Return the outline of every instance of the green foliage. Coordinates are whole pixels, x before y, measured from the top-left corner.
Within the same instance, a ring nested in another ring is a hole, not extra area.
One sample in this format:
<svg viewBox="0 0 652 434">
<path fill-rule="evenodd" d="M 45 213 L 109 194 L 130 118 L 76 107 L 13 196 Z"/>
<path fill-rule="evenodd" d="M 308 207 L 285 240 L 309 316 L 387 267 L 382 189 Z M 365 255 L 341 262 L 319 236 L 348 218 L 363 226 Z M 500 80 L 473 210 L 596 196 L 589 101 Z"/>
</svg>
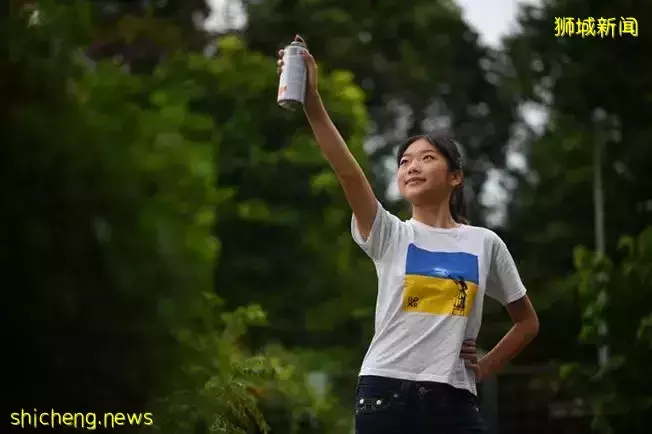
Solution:
<svg viewBox="0 0 652 434">
<path fill-rule="evenodd" d="M 519 19 L 520 29 L 504 40 L 501 74 L 502 82 L 520 103 L 547 112 L 537 131 L 520 124 L 517 128 L 525 133 L 519 149 L 526 158 L 527 168 L 511 173 L 518 182 L 511 199 L 504 236 L 516 259 L 542 324 L 536 343 L 519 358 L 534 363 L 558 363 L 562 365 L 561 389 L 554 399 L 575 398 L 592 402 L 603 427 L 607 421 L 615 432 L 648 432 L 643 406 L 650 396 L 646 373 L 641 370 L 640 359 L 650 358 L 649 347 L 636 334 L 648 315 L 649 284 L 640 281 L 645 265 L 641 257 L 622 251 L 619 246 L 646 245 L 647 241 L 623 237 L 624 233 L 641 234 L 650 222 L 649 194 L 652 157 L 649 146 L 652 85 L 649 79 L 650 57 L 644 55 L 650 45 L 650 34 L 641 32 L 637 38 L 625 35 L 613 38 L 554 37 L 555 17 L 589 18 L 631 16 L 643 23 L 652 11 L 647 3 L 635 1 L 614 2 L 579 0 L 552 0 L 522 7 Z M 602 256 L 595 255 L 594 197 L 594 151 L 596 143 L 604 143 L 604 160 L 600 168 L 603 182 L 606 254 Z M 596 374 L 597 345 L 601 344 L 597 330 L 603 320 L 609 324 L 608 342 L 613 354 L 612 365 L 606 371 Z M 626 275 L 629 260 L 637 276 Z M 631 417 L 625 417 L 627 407 L 631 410 Z"/>
<path fill-rule="evenodd" d="M 604 255 L 596 254 L 582 246 L 580 246 L 575 249 L 574 255 L 575 259 L 575 267 L 578 269 L 580 301 L 583 307 L 582 320 L 583 318 L 583 326 L 580 336 L 580 340 L 591 343 L 598 343 L 598 330 L 606 312 L 607 302 L 605 295 L 610 284 L 609 279 L 612 272 L 612 264 Z"/>
<path fill-rule="evenodd" d="M 368 337 L 369 328 L 350 330 L 353 311 L 363 304 L 372 305 L 374 296 L 373 267 L 350 240 L 350 210 L 332 172 L 315 143 L 304 115 L 280 109 L 275 100 L 277 81 L 274 59 L 247 51 L 236 37 L 223 37 L 217 42 L 219 57 L 212 61 L 193 56 L 192 65 L 207 63 L 209 68 L 187 72 L 211 89 L 212 94 L 196 102 L 197 109 L 209 113 L 220 124 L 223 144 L 220 150 L 220 185 L 237 189 L 233 206 L 220 211 L 218 233 L 225 249 L 217 274 L 217 289 L 230 307 L 256 301 L 269 313 L 270 327 L 253 335 L 255 345 L 272 339 L 293 346 L 357 345 Z M 352 82 L 352 77 L 344 71 L 335 71 L 320 78 L 322 95 L 350 148 L 363 166 L 367 166 L 362 145 L 366 130 L 366 115 L 362 93 Z M 358 345 L 354 351 L 363 352 Z"/>
<path fill-rule="evenodd" d="M 650 44 L 650 35 L 641 33 L 637 39 L 627 35 L 608 38 L 554 37 L 555 17 L 591 17 L 632 16 L 642 20 L 650 14 L 650 8 L 637 1 L 620 2 L 617 11 L 609 1 L 546 1 L 540 6 L 525 6 L 519 16 L 520 30 L 505 38 L 501 72 L 504 82 L 520 103 L 547 110 L 547 115 L 539 131 L 528 130 L 519 149 L 527 159 L 527 169 L 512 174 L 518 183 L 509 206 L 509 225 L 504 235 L 514 253 L 544 325 L 531 354 L 535 360 L 594 360 L 595 348 L 591 345 L 577 344 L 574 337 L 591 328 L 581 322 L 578 312 L 589 307 L 581 302 L 575 288 L 579 282 L 573 266 L 575 245 L 594 246 L 593 173 L 593 150 L 596 143 L 604 143 L 604 158 L 602 168 L 605 204 L 606 252 L 609 257 L 614 257 L 622 232 L 636 233 L 642 231 L 650 222 L 647 192 L 651 187 L 649 173 L 652 160 L 648 143 L 650 135 L 649 114 L 652 110 L 649 97 L 652 87 L 645 71 L 650 68 L 649 56 L 642 55 Z M 598 113 L 606 114 L 604 121 L 599 121 Z M 592 291 L 596 291 L 598 282 L 592 282 Z M 544 327 L 552 323 L 564 326 Z"/>
<path fill-rule="evenodd" d="M 19 289 L 11 293 L 9 321 L 19 325 L 10 344 L 20 356 L 12 358 L 10 369 L 16 378 L 31 378 L 37 371 L 39 380 L 8 389 L 15 407 L 77 411 L 153 411 L 156 426 L 142 428 L 162 432 L 285 432 L 292 433 L 341 432 L 339 405 L 329 397 L 317 399 L 308 387 L 300 362 L 279 348 L 248 349 L 246 333 L 249 327 L 272 328 L 259 304 L 233 303 L 233 295 L 253 290 L 246 282 L 228 278 L 228 269 L 242 259 L 256 258 L 255 251 L 246 248 L 246 229 L 268 231 L 278 227 L 294 247 L 295 260 L 304 252 L 318 254 L 297 229 L 303 225 L 319 246 L 349 221 L 341 195 L 327 179 L 326 168 L 298 114 L 285 112 L 276 105 L 275 59 L 246 50 L 236 37 L 219 40 L 217 57 L 173 51 L 148 74 L 128 73 L 129 62 L 86 58 L 82 49 L 95 27 L 81 5 L 63 6 L 42 2 L 36 24 L 27 14 L 11 16 L 12 37 L 4 42 L 12 58 L 2 79 L 10 109 L 2 130 L 7 134 L 0 161 L 3 219 L 1 257 L 5 281 Z M 348 119 L 343 124 L 356 154 L 360 155 L 366 117 L 361 94 L 344 71 L 324 77 L 324 97 Z M 285 429 L 274 418 L 269 403 L 281 402 L 288 415 Z M 280 246 L 259 236 L 259 250 L 274 260 Z M 341 261 L 331 249 L 332 258 L 320 250 L 326 271 L 334 274 Z M 308 283 L 308 273 L 301 279 L 276 280 L 275 288 Z M 320 239 L 317 227 L 324 212 L 332 216 Z M 357 272 L 353 267 L 333 282 L 349 282 Z M 302 424 L 308 414 L 319 426 Z M 310 200 L 313 189 L 321 194 L 315 202 Z M 271 398 L 258 395 L 265 388 Z M 243 237 L 228 240 L 229 233 Z"/>
<path fill-rule="evenodd" d="M 26 388 L 15 396 L 16 402 L 48 408 L 55 404 L 68 407 L 100 409 L 119 404 L 138 409 L 148 394 L 162 385 L 162 380 L 179 362 L 180 355 L 160 310 L 166 302 L 177 307 L 178 319 L 202 314 L 195 291 L 210 291 L 218 241 L 212 236 L 214 211 L 227 193 L 216 188 L 214 167 L 209 163 L 213 158 L 217 135 L 212 122 L 199 122 L 183 101 L 154 105 L 146 104 L 149 92 L 170 92 L 158 89 L 146 78 L 127 74 L 118 66 L 106 61 L 90 67 L 78 48 L 80 38 L 70 29 L 88 29 L 87 23 L 77 21 L 85 16 L 75 8 L 55 6 L 45 2 L 39 6 L 39 20 L 35 23 L 26 16 L 11 16 L 12 37 L 5 42 L 12 55 L 5 79 L 10 110 L 3 129 L 6 135 L 1 158 L 4 220 L 2 254 L 6 279 L 20 289 L 11 294 L 14 312 L 29 313 L 19 322 L 30 325 L 22 328 L 19 343 L 38 352 L 17 362 L 15 373 L 41 372 L 43 382 L 34 389 Z M 44 365 L 45 359 L 59 362 Z"/>
<path fill-rule="evenodd" d="M 177 339 L 187 350 L 192 351 L 192 357 L 188 357 L 181 367 L 183 382 L 175 386 L 170 393 L 161 397 L 151 404 L 159 411 L 155 414 L 160 415 L 154 428 L 146 428 L 159 432 L 214 432 L 245 433 L 250 426 L 260 426 L 266 433 L 267 426 L 251 388 L 263 379 L 273 377 L 273 372 L 264 357 L 246 356 L 239 347 L 239 337 L 245 332 L 248 325 L 263 322 L 265 317 L 259 307 L 253 306 L 228 313 L 221 313 L 221 303 L 213 294 L 206 297 L 215 313 L 216 318 L 213 327 L 200 333 L 187 327 L 176 330 Z"/>
<path fill-rule="evenodd" d="M 611 353 L 609 364 L 596 372 L 585 365 L 575 363 L 562 366 L 561 378 L 577 392 L 589 397 L 594 410 L 594 427 L 601 432 L 631 432 L 644 425 L 652 408 L 652 400 L 649 391 L 652 386 L 647 374 L 652 348 L 650 337 L 650 320 L 652 312 L 648 302 L 652 294 L 652 227 L 648 227 L 636 237 L 623 236 L 619 242 L 623 255 L 615 261 L 592 253 L 581 246 L 575 252 L 580 295 L 583 302 L 583 330 L 580 338 L 583 342 L 608 345 Z M 607 323 L 609 332 L 606 339 L 598 340 L 597 325 L 601 320 Z M 608 297 L 599 297 L 603 290 Z"/>
</svg>

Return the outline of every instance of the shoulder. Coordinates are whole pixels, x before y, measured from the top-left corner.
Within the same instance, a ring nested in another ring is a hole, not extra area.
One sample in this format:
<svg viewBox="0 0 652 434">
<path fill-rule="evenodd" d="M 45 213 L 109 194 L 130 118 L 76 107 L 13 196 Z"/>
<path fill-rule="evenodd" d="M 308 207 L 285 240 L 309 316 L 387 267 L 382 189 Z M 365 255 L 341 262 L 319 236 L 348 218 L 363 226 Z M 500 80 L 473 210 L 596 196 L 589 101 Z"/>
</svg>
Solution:
<svg viewBox="0 0 652 434">
<path fill-rule="evenodd" d="M 507 250 L 507 246 L 501 237 L 493 230 L 485 227 L 480 226 L 464 225 L 466 237 L 471 239 L 473 243 L 482 245 L 484 250 L 493 256 L 502 254 Z"/>
<path fill-rule="evenodd" d="M 497 233 L 490 229 L 482 226 L 464 225 L 463 227 L 465 232 L 468 236 L 476 238 L 480 241 L 488 242 L 489 243 L 502 242 L 502 240 Z"/>
</svg>

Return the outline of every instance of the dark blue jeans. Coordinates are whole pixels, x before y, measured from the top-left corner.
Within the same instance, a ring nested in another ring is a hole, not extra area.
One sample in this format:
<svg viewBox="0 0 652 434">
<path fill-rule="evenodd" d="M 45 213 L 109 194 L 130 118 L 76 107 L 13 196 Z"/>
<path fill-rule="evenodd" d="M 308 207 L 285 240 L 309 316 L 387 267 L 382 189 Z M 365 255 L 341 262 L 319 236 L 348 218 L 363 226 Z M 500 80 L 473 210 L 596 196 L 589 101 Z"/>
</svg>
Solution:
<svg viewBox="0 0 652 434">
<path fill-rule="evenodd" d="M 471 392 L 442 383 L 409 381 L 375 376 L 360 376 L 358 382 L 356 398 L 355 434 L 467 434 L 486 433 L 487 431 L 478 409 L 476 397 Z"/>
</svg>

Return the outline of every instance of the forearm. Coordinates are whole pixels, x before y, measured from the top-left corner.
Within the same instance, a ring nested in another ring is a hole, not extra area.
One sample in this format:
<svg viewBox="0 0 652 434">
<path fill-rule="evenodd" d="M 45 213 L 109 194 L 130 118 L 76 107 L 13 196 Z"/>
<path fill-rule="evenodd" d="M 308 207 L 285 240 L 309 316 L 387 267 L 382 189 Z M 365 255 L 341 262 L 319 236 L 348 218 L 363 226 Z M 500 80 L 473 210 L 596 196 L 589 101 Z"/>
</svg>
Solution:
<svg viewBox="0 0 652 434">
<path fill-rule="evenodd" d="M 377 210 L 377 200 L 371 187 L 365 175 L 329 116 L 317 92 L 306 98 L 305 112 L 319 146 L 338 179 L 348 201 L 356 218 L 358 229 L 365 240 L 369 236 Z"/>
<path fill-rule="evenodd" d="M 311 127 L 319 146 L 338 178 L 343 179 L 358 178 L 356 177 L 364 176 L 361 168 L 348 148 L 344 140 L 331 119 L 318 94 L 307 96 L 304 110 Z"/>
<path fill-rule="evenodd" d="M 481 362 L 484 366 L 486 374 L 490 375 L 501 371 L 534 339 L 538 332 L 538 324 L 533 321 L 516 322 L 508 332 L 494 348 L 481 359 Z"/>
</svg>

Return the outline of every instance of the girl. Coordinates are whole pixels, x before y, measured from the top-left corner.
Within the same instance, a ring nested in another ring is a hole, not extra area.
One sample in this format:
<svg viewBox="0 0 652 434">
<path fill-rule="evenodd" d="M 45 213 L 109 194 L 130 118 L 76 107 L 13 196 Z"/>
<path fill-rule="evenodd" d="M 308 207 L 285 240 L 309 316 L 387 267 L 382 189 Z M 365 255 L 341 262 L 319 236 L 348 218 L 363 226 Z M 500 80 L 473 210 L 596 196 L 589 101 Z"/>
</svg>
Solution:
<svg viewBox="0 0 652 434">
<path fill-rule="evenodd" d="M 353 239 L 374 262 L 378 277 L 378 291 L 375 320 L 375 333 L 361 367 L 356 395 L 356 434 L 486 433 L 476 402 L 476 383 L 499 371 L 527 345 L 538 332 L 538 320 L 508 249 L 501 239 L 491 230 L 469 225 L 466 219 L 463 192 L 463 164 L 459 150 L 451 139 L 424 135 L 408 139 L 400 148 L 398 154 L 398 186 L 402 196 L 412 205 L 412 218 L 404 222 L 384 209 L 375 196 L 366 177 L 331 120 L 319 96 L 317 66 L 311 54 L 304 52 L 308 73 L 307 93 L 304 110 L 320 148 L 337 176 L 353 212 L 351 226 Z M 480 328 L 484 294 L 502 302 L 515 324 L 502 340 L 484 357 L 477 359 L 474 342 Z M 278 62 L 280 74 L 283 53 L 281 49 Z"/>
</svg>

